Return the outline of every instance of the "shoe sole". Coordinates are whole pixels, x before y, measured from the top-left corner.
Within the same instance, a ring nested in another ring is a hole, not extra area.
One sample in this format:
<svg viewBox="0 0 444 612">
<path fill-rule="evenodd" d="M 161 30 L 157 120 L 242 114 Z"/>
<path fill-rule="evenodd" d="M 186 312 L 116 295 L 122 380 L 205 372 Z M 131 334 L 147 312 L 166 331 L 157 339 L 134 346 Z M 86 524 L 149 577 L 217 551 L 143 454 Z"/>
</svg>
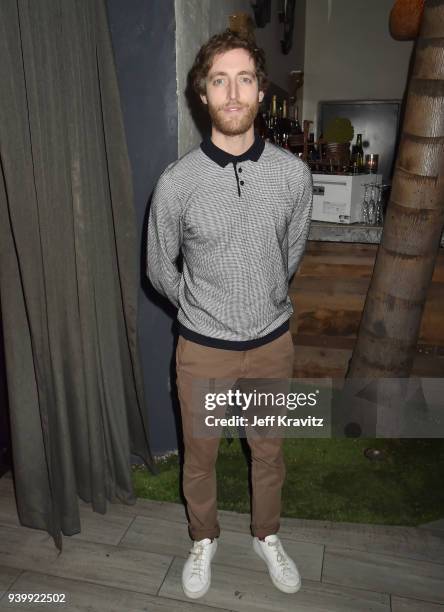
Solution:
<svg viewBox="0 0 444 612">
<path fill-rule="evenodd" d="M 199 591 L 189 591 L 184 585 L 182 581 L 182 589 L 186 596 L 192 599 L 197 599 L 203 597 L 208 591 L 211 585 L 211 566 L 210 568 L 210 572 L 209 581 L 208 583 L 204 588 Z M 217 550 L 217 543 L 216 546 L 213 551 L 212 553 L 211 560 L 212 561 Z"/>
<path fill-rule="evenodd" d="M 302 585 L 301 579 L 296 586 L 289 586 L 284 584 L 280 582 L 273 576 L 268 567 L 268 564 L 263 554 L 261 549 L 256 540 L 253 540 L 253 548 L 256 553 L 265 563 L 268 569 L 270 578 L 276 588 L 281 591 L 286 593 L 291 594 L 295 593 L 299 591 Z"/>
<path fill-rule="evenodd" d="M 211 578 L 210 576 L 210 581 L 208 585 L 203 589 L 201 591 L 193 592 L 189 591 L 185 588 L 183 584 L 182 585 L 183 591 L 187 597 L 193 599 L 197 599 L 203 597 L 208 591 L 210 587 L 211 583 Z"/>
</svg>

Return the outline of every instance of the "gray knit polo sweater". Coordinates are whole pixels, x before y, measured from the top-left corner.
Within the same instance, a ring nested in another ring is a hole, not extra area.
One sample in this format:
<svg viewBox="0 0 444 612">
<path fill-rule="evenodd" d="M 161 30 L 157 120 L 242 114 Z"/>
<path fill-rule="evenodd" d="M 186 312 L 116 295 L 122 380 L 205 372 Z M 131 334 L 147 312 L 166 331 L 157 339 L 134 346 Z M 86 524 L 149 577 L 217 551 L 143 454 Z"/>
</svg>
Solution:
<svg viewBox="0 0 444 612">
<path fill-rule="evenodd" d="M 226 349 L 245 350 L 271 341 L 286 331 L 293 309 L 288 293 L 288 281 L 297 269 L 305 248 L 312 210 L 312 176 L 308 167 L 299 157 L 256 136 L 253 146 L 241 156 L 233 156 L 220 149 L 208 138 L 178 160 L 168 165 L 160 177 L 154 192 L 149 216 L 147 250 L 147 273 L 155 288 L 177 306 L 180 333 L 185 337 L 202 344 Z M 177 259 L 181 251 L 183 258 L 182 272 L 178 270 Z"/>
</svg>

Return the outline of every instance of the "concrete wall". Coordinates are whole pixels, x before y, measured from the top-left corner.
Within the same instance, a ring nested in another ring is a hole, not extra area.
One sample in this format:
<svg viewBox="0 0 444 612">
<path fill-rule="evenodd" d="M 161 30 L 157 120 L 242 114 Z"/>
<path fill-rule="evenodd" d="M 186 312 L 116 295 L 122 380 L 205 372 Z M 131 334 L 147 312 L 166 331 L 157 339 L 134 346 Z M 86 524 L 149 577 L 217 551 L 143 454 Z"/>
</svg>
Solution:
<svg viewBox="0 0 444 612">
<path fill-rule="evenodd" d="M 404 93 L 413 42 L 399 42 L 391 38 L 388 28 L 390 11 L 393 5 L 393 0 L 379 0 L 372 2 L 365 0 L 318 0 L 307 2 L 306 15 L 303 118 L 316 121 L 318 100 L 349 99 L 401 99 Z"/>
</svg>

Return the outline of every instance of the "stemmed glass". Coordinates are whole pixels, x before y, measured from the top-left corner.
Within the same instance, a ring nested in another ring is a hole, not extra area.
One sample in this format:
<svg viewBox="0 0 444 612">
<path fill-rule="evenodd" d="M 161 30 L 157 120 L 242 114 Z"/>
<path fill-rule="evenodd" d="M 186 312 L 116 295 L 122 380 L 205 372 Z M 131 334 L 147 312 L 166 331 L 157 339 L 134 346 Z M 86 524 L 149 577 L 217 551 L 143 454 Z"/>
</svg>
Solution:
<svg viewBox="0 0 444 612">
<path fill-rule="evenodd" d="M 382 225 L 383 217 L 383 205 L 382 201 L 383 199 L 383 187 L 386 187 L 381 184 L 379 185 L 378 186 L 378 195 L 375 209 L 375 213 L 374 224 L 377 225 Z"/>
<path fill-rule="evenodd" d="M 377 185 L 373 183 L 370 186 L 370 193 L 368 203 L 368 214 L 369 224 L 374 225 L 375 223 L 375 215 L 376 203 L 377 199 L 376 197 Z"/>
<path fill-rule="evenodd" d="M 384 194 L 386 190 L 392 186 L 389 184 L 379 184 L 379 193 L 376 206 L 375 217 L 375 225 L 383 225 L 383 211 L 385 199 L 386 199 Z"/>
<path fill-rule="evenodd" d="M 370 222 L 369 219 L 369 190 L 370 184 L 365 184 L 363 185 L 364 189 L 364 196 L 363 198 L 361 211 L 362 221 L 364 224 L 368 224 Z"/>
<path fill-rule="evenodd" d="M 377 225 L 382 225 L 383 217 L 383 189 L 389 186 L 376 183 L 368 183 L 363 185 L 364 189 L 364 193 L 361 211 L 362 221 L 364 224 Z"/>
</svg>

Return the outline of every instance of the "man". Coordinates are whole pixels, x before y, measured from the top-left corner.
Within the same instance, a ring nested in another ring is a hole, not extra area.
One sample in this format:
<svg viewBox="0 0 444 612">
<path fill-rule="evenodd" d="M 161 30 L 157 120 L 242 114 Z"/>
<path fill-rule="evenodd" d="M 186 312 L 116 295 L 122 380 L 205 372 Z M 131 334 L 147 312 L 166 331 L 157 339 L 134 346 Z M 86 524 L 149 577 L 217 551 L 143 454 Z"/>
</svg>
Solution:
<svg viewBox="0 0 444 612">
<path fill-rule="evenodd" d="M 148 233 L 148 274 L 152 284 L 178 308 L 179 338 L 176 354 L 177 382 L 181 410 L 184 442 L 183 488 L 187 503 L 189 533 L 194 543 L 183 570 L 182 585 L 186 596 L 197 598 L 207 593 L 211 579 L 211 561 L 216 551 L 220 530 L 217 518 L 215 466 L 219 443 L 219 437 L 201 437 L 193 434 L 192 417 L 203 407 L 193 404 L 193 381 L 199 379 L 290 378 L 293 370 L 293 345 L 288 323 L 293 311 L 288 294 L 288 283 L 302 257 L 308 233 L 312 206 L 312 179 L 308 166 L 289 152 L 259 138 L 254 132 L 254 120 L 267 85 L 263 51 L 228 30 L 211 38 L 199 51 L 191 72 L 193 86 L 208 109 L 212 123 L 211 137 L 165 169 L 156 186 L 150 213 Z M 292 593 L 300 589 L 301 581 L 297 567 L 284 550 L 278 536 L 282 488 L 285 472 L 281 438 L 248 437 L 252 458 L 252 520 L 253 548 L 266 563 L 274 585 L 283 592 Z M 180 251 L 183 257 L 182 273 L 176 265 Z"/>
</svg>

